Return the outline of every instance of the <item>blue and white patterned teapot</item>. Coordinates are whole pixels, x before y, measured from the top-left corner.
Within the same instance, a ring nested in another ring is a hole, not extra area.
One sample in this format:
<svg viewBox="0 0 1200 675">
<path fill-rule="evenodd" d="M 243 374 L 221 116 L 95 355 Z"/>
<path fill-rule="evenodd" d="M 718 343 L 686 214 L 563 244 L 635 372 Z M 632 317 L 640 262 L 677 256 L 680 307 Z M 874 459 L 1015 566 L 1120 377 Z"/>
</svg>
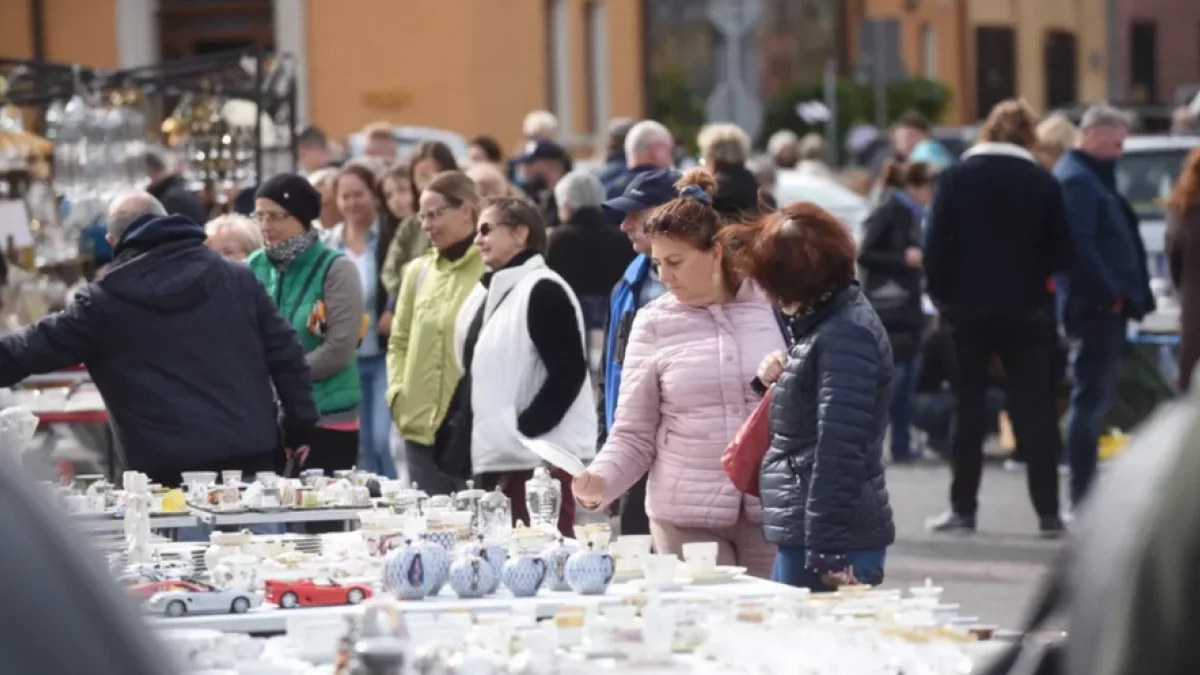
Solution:
<svg viewBox="0 0 1200 675">
<path fill-rule="evenodd" d="M 450 567 L 453 561 L 451 554 L 440 542 L 427 538 L 422 534 L 422 540 L 418 546 L 423 555 L 426 573 L 432 577 L 432 582 L 428 596 L 433 597 L 439 595 L 448 578 Z"/>
<path fill-rule="evenodd" d="M 536 595 L 547 574 L 547 563 L 537 553 L 528 551 L 518 551 L 515 556 L 511 558 L 505 563 L 502 575 L 503 583 L 515 597 L 528 597 Z"/>
<path fill-rule="evenodd" d="M 458 558 L 452 564 L 449 571 L 448 582 L 455 593 L 461 598 L 465 599 L 482 598 L 487 592 L 487 588 L 495 588 L 499 582 L 499 576 L 493 566 L 474 552 L 464 547 Z"/>
<path fill-rule="evenodd" d="M 549 591 L 570 591 L 571 587 L 566 578 L 567 563 L 574 550 L 566 546 L 562 538 L 559 538 L 556 543 L 546 548 L 541 555 L 546 565 L 546 572 L 543 584 Z"/>
<path fill-rule="evenodd" d="M 429 568 L 430 561 L 419 546 L 414 546 L 411 540 L 406 540 L 404 546 L 391 550 L 385 558 L 383 576 L 383 588 L 403 600 L 419 600 L 428 595 L 435 581 L 435 570 Z"/>
<path fill-rule="evenodd" d="M 484 590 L 486 595 L 493 594 L 498 590 L 506 561 L 508 557 L 508 550 L 506 546 L 493 543 L 485 543 L 482 534 L 475 543 L 468 544 L 463 547 L 465 551 L 480 558 L 491 565 L 495 574 L 491 578 L 495 581 Z"/>
<path fill-rule="evenodd" d="M 601 595 L 605 593 L 615 574 L 615 562 L 612 556 L 606 553 L 595 551 L 593 543 L 589 542 L 587 549 L 578 551 L 571 555 L 566 565 L 566 581 L 574 591 L 582 595 Z"/>
</svg>

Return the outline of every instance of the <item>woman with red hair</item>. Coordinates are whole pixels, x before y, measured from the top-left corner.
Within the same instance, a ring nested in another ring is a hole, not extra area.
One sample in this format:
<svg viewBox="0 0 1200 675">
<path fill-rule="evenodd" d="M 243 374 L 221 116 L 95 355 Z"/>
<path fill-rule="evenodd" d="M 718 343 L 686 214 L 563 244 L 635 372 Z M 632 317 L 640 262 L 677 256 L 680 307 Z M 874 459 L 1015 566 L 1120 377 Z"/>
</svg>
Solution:
<svg viewBox="0 0 1200 675">
<path fill-rule="evenodd" d="M 1167 240 L 1167 250 L 1172 281 L 1180 296 L 1181 351 L 1179 365 L 1179 387 L 1182 392 L 1188 389 L 1196 362 L 1200 357 L 1200 147 L 1190 153 L 1186 160 L 1177 185 L 1169 201 Z"/>
<path fill-rule="evenodd" d="M 779 547 L 771 578 L 778 582 L 824 592 L 848 583 L 880 584 L 883 579 L 886 548 L 894 542 L 895 528 L 885 480 L 882 445 L 887 427 L 893 376 L 892 348 L 886 330 L 855 279 L 856 247 L 850 232 L 836 218 L 811 203 L 795 203 L 750 225 L 729 226 L 719 235 L 743 273 L 764 289 L 784 310 L 792 339 L 789 354 L 771 354 L 760 366 L 757 385 L 776 386 L 770 409 L 771 442 L 761 466 L 760 483 L 765 540 Z"/>
</svg>

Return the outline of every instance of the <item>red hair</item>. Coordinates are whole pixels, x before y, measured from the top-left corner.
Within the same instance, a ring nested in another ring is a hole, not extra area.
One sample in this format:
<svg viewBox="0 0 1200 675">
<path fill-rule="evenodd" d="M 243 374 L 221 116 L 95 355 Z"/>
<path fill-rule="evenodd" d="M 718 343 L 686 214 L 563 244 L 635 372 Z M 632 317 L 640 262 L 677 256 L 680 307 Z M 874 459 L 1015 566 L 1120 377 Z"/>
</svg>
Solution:
<svg viewBox="0 0 1200 675">
<path fill-rule="evenodd" d="M 812 203 L 802 202 L 789 205 L 780 211 L 767 214 L 751 224 L 726 226 L 718 235 L 739 270 L 754 280 L 771 296 L 784 305 L 798 304 L 809 307 L 831 290 L 854 281 L 856 262 L 856 245 L 847 227 L 834 216 Z"/>
<path fill-rule="evenodd" d="M 1178 182 L 1169 199 L 1168 204 L 1172 207 L 1181 211 L 1200 204 L 1200 147 L 1192 150 L 1184 161 Z"/>
</svg>

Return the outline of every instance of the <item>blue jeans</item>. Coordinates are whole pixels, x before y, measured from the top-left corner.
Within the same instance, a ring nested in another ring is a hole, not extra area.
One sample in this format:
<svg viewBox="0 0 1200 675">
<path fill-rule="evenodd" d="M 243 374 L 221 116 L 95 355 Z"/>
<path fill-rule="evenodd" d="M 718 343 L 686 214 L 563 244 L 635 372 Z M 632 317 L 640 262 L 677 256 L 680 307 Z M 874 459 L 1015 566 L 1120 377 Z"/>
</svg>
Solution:
<svg viewBox="0 0 1200 675">
<path fill-rule="evenodd" d="M 890 406 L 891 442 L 891 456 L 893 461 L 902 462 L 912 458 L 911 441 L 911 429 L 914 419 L 914 392 L 917 375 L 920 369 L 920 356 L 895 364 Z"/>
<path fill-rule="evenodd" d="M 1104 316 L 1073 322 L 1068 328 L 1071 339 L 1071 374 L 1073 385 L 1071 393 L 1067 429 L 1067 450 L 1070 469 L 1070 492 L 1073 505 L 1080 503 L 1086 495 L 1098 463 L 1098 440 L 1103 431 L 1101 427 L 1116 401 L 1119 370 L 1126 342 L 1126 320 L 1118 316 Z"/>
<path fill-rule="evenodd" d="M 800 547 L 791 547 L 779 546 L 771 575 L 771 581 L 797 587 L 809 588 L 812 592 L 827 592 L 837 590 L 824 584 L 817 573 L 805 567 L 806 548 Z M 886 553 L 886 549 L 848 551 L 847 556 L 856 578 L 861 584 L 878 585 L 883 582 Z"/>
<path fill-rule="evenodd" d="M 387 374 L 386 369 L 386 356 L 382 355 L 358 358 L 358 366 L 362 391 L 362 401 L 360 409 L 360 432 L 359 436 L 360 456 L 360 468 L 373 473 L 393 479 L 397 477 L 397 470 L 390 449 L 389 435 L 392 423 L 386 401 Z"/>
</svg>

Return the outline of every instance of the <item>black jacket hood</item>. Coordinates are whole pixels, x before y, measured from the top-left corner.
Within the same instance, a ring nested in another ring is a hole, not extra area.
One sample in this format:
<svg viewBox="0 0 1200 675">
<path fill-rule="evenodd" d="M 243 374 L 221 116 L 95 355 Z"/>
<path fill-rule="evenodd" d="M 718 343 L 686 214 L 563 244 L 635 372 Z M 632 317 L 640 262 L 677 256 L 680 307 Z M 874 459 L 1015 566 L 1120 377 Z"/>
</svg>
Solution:
<svg viewBox="0 0 1200 675">
<path fill-rule="evenodd" d="M 147 215 L 140 218 L 130 225 L 116 246 L 114 260 L 97 284 L 103 290 L 125 301 L 164 313 L 186 311 L 207 299 L 210 293 L 208 273 L 212 267 L 224 263 L 220 256 L 205 247 L 206 234 L 200 226 L 183 216 L 156 217 Z"/>
</svg>

